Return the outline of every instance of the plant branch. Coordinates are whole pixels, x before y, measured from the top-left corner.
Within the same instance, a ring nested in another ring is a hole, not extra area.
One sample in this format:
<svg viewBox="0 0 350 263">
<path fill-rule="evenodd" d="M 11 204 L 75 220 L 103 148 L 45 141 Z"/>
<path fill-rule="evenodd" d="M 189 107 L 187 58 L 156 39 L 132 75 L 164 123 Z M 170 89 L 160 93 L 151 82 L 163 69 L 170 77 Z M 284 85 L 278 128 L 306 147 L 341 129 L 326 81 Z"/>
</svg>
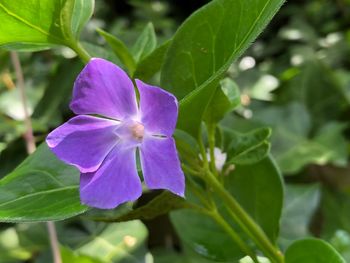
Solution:
<svg viewBox="0 0 350 263">
<path fill-rule="evenodd" d="M 34 135 L 33 134 L 32 124 L 28 109 L 27 96 L 26 98 L 25 90 L 25 86 L 23 73 L 20 61 L 17 53 L 15 52 L 10 52 L 11 61 L 14 68 L 17 82 L 16 85 L 19 91 L 20 95 L 20 97 L 23 109 L 24 117 L 25 131 L 24 136 L 26 144 L 26 148 L 29 155 L 30 154 L 34 152 L 36 148 Z"/>
<path fill-rule="evenodd" d="M 255 241 L 257 245 L 272 262 L 283 263 L 284 259 L 283 254 L 274 246 L 261 228 L 255 222 L 250 216 L 240 205 L 232 195 L 223 187 L 215 176 L 209 170 L 206 176 L 203 177 L 207 182 L 215 191 L 221 198 L 224 202 L 227 207 L 231 210 L 235 220 L 240 227 Z"/>
<path fill-rule="evenodd" d="M 24 139 L 25 137 L 26 146 L 28 154 L 32 154 L 36 149 L 35 139 L 32 127 L 32 123 L 28 109 L 27 97 L 25 91 L 25 86 L 24 77 L 19 57 L 16 52 L 10 52 L 11 59 L 15 72 L 17 83 L 17 88 L 19 89 L 22 107 L 23 107 L 25 128 Z M 54 263 L 62 263 L 55 226 L 53 222 L 47 222 L 47 226 L 49 234 L 51 249 L 53 253 Z"/>
<path fill-rule="evenodd" d="M 74 50 L 81 60 L 86 64 L 90 61 L 91 57 L 90 55 L 84 48 L 81 44 L 80 42 L 74 42 L 70 44 L 70 48 Z"/>
<path fill-rule="evenodd" d="M 243 252 L 247 254 L 255 263 L 259 263 L 259 262 L 255 254 L 251 248 L 245 244 L 245 243 L 240 237 L 234 230 L 225 220 L 216 210 L 215 212 L 211 213 L 211 217 L 219 224 L 234 241 L 240 248 Z"/>
</svg>

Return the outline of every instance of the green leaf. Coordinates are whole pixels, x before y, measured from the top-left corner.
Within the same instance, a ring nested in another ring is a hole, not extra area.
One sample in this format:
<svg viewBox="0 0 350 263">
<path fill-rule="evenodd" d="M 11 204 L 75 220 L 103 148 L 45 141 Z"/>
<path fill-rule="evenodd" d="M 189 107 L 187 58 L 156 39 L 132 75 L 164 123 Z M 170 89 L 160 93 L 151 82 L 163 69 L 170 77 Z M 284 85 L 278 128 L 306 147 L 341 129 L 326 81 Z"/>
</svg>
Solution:
<svg viewBox="0 0 350 263">
<path fill-rule="evenodd" d="M 0 153 L 0 161 L 1 165 L 0 170 L 0 178 L 1 178 L 9 173 L 27 157 L 26 146 L 24 141 L 22 137 L 18 137 L 20 138 L 14 140 L 8 144 L 6 148 Z"/>
<path fill-rule="evenodd" d="M 286 252 L 285 257 L 286 263 L 347 263 L 336 250 L 330 245 L 323 240 L 310 238 L 311 239 L 305 239 L 294 242 L 291 246 L 289 246 Z"/>
<path fill-rule="evenodd" d="M 315 131 L 313 136 L 310 136 L 311 130 L 311 119 L 309 114 L 304 105 L 296 102 L 292 102 L 284 107 L 272 106 L 267 109 L 263 109 L 254 113 L 254 119 L 267 125 L 272 126 L 273 130 L 271 140 L 272 149 L 271 150 L 277 161 L 281 169 L 285 173 L 292 174 L 298 172 L 306 165 L 312 163 L 321 164 L 332 163 L 339 166 L 345 166 L 348 155 L 347 144 L 343 134 L 344 124 L 336 122 L 329 122 Z"/>
<path fill-rule="evenodd" d="M 94 220 L 109 222 L 119 222 L 133 220 L 137 219 L 148 220 L 152 219 L 156 217 L 167 213 L 173 210 L 184 208 L 189 208 L 190 206 L 184 199 L 167 191 L 165 191 L 153 199 L 145 205 L 136 208 L 124 214 L 120 215 L 116 217 L 93 217 Z"/>
<path fill-rule="evenodd" d="M 270 148 L 270 144 L 268 140 L 271 134 L 271 130 L 268 128 L 260 128 L 244 134 L 240 133 L 230 130 L 224 129 L 226 132 L 226 136 L 228 136 L 231 142 L 228 146 L 226 150 L 228 154 L 228 159 L 227 163 L 238 164 L 244 165 L 247 164 L 255 163 L 265 158 L 268 153 Z"/>
<path fill-rule="evenodd" d="M 70 23 L 71 27 L 71 31 L 73 32 L 75 36 L 79 36 L 82 30 L 85 25 L 89 20 L 93 14 L 95 2 L 95 0 L 83 0 L 85 1 L 77 0 L 73 0 L 75 1 L 71 1 L 71 9 L 64 10 L 71 16 L 71 21 Z M 65 7 L 69 7 L 68 5 Z"/>
<path fill-rule="evenodd" d="M 180 101 L 180 107 L 178 127 L 188 132 L 197 139 L 199 129 L 203 114 L 215 91 L 218 86 L 219 81 L 233 61 L 240 56 L 265 27 L 282 4 L 284 0 L 239 0 L 235 1 L 229 0 L 214 0 L 209 3 L 190 16 L 178 30 L 168 50 L 162 70 L 161 86 L 174 94 Z"/>
<path fill-rule="evenodd" d="M 238 201 L 251 216 L 262 228 L 271 240 L 275 241 L 278 235 L 279 225 L 279 221 L 281 214 L 283 199 L 283 190 L 281 176 L 277 168 L 271 158 L 268 157 L 255 164 L 247 166 L 243 166 L 237 165 L 234 171 L 226 177 L 224 183 L 227 189 Z M 235 262 L 245 256 L 228 235 L 212 219 L 195 211 L 187 210 L 180 210 L 171 213 L 171 219 L 181 239 L 194 250 L 198 253 L 206 257 L 219 261 L 231 261 Z M 227 216 L 227 211 L 223 206 L 222 202 L 218 202 L 219 211 L 226 217 L 228 222 L 232 222 L 232 218 Z M 190 193 L 186 193 L 187 200 L 190 198 Z M 236 230 L 240 231 L 234 224 L 233 226 Z M 241 238 L 246 237 L 241 232 Z M 267 214 L 266 210 L 267 206 L 269 210 Z"/>
<path fill-rule="evenodd" d="M 214 124 L 220 121 L 224 116 L 228 112 L 240 105 L 240 92 L 238 87 L 236 83 L 232 80 L 228 78 L 221 81 L 220 86 L 216 91 L 209 105 L 208 106 L 204 115 L 204 120 L 209 124 Z"/>
<path fill-rule="evenodd" d="M 85 255 L 81 255 L 65 247 L 61 247 L 60 250 L 60 252 L 62 260 L 63 263 L 104 263 L 101 261 Z"/>
<path fill-rule="evenodd" d="M 92 57 L 96 57 L 105 59 L 110 61 L 114 63 L 115 64 L 120 65 L 121 63 L 119 59 L 115 54 L 114 52 L 103 47 L 89 42 L 86 42 L 82 41 L 81 43 L 91 56 Z"/>
<path fill-rule="evenodd" d="M 348 262 L 350 261 L 350 233 L 342 230 L 337 230 L 334 234 L 330 240 L 330 242 L 335 249 L 343 256 L 347 263 Z"/>
<path fill-rule="evenodd" d="M 119 262 L 123 260 L 131 260 L 131 262 L 144 262 L 145 247 L 144 246 L 148 233 L 146 228 L 139 220 L 134 220 L 134 221 L 110 224 L 97 236 L 87 243 L 77 249 L 76 252 L 82 255 L 85 255 L 103 262 Z"/>
<path fill-rule="evenodd" d="M 311 235 L 309 231 L 309 225 L 313 215 L 318 207 L 320 200 L 320 187 L 317 183 L 312 185 L 287 185 L 285 189 L 285 200 L 282 214 L 281 225 L 281 231 L 279 239 L 279 243 L 284 247 L 289 246 L 294 240 L 305 237 Z"/>
<path fill-rule="evenodd" d="M 22 246 L 21 242 L 20 242 L 18 233 L 17 232 L 15 227 L 12 227 L 5 229 L 0 232 L 0 256 L 1 254 L 0 262 L 2 263 L 6 263 L 25 261 L 30 259 L 32 255 L 31 251 Z"/>
<path fill-rule="evenodd" d="M 57 120 L 56 114 L 60 112 L 60 107 L 62 103 L 66 101 L 70 98 L 74 81 L 83 66 L 79 60 L 76 59 L 72 60 L 63 60 L 59 65 L 55 72 L 51 78 L 48 83 L 44 94 L 42 98 L 39 102 L 34 111 L 32 115 L 32 119 L 36 119 L 46 124 L 55 124 L 52 126 L 57 126 L 61 123 L 53 122 L 53 120 Z M 48 108 L 48 102 L 50 106 Z"/>
<path fill-rule="evenodd" d="M 298 74 L 281 89 L 281 94 L 279 95 L 279 99 L 285 102 L 294 101 L 298 101 L 304 105 L 310 114 L 311 118 L 312 127 L 319 128 L 328 121 L 335 120 L 340 116 L 341 112 L 345 110 L 348 105 L 347 99 L 344 95 L 332 69 L 325 65 L 319 60 L 315 59 L 305 64 L 301 69 Z"/>
<path fill-rule="evenodd" d="M 92 14 L 95 1 L 91 0 L 82 1 L 76 0 L 20 0 L 16 1 L 6 0 L 0 0 L 0 15 L 1 19 L 0 30 L 0 46 L 11 49 L 18 50 L 37 50 L 49 48 L 53 45 L 65 45 L 73 47 L 76 43 L 76 41 L 83 26 L 88 20 Z"/>
<path fill-rule="evenodd" d="M 104 37 L 104 38 L 111 47 L 113 51 L 118 57 L 128 70 L 129 74 L 132 75 L 135 70 L 136 66 L 136 63 L 132 55 L 124 43 L 116 37 L 109 33 L 104 31 L 101 29 L 97 29 L 97 31 L 100 35 Z"/>
<path fill-rule="evenodd" d="M 44 142 L 40 147 L 17 168 L 7 176 L 0 180 L 0 221 L 5 222 L 47 221 L 50 220 L 59 220 L 71 217 L 83 213 L 88 208 L 80 204 L 79 194 L 78 190 L 79 172 L 76 168 L 69 166 L 58 160 L 48 148 Z"/>
<path fill-rule="evenodd" d="M 275 241 L 278 236 L 280 219 L 282 210 L 284 193 L 283 192 L 282 176 L 279 170 L 271 156 L 268 156 L 259 162 L 252 165 L 236 165 L 235 169 L 225 178 L 225 183 L 226 187 L 231 193 L 262 228 L 271 240 Z M 269 207 L 269 212 L 266 214 L 266 207 Z"/>
<path fill-rule="evenodd" d="M 214 261 L 210 260 L 208 260 L 202 257 L 190 250 L 185 247 L 182 247 L 181 252 L 179 252 L 173 249 L 165 248 L 160 248 L 152 249 L 152 254 L 154 261 L 154 263 L 170 263 L 168 262 L 175 263 L 214 263 Z"/>
<path fill-rule="evenodd" d="M 152 23 L 148 23 L 136 41 L 133 47 L 132 48 L 132 52 L 134 55 L 134 60 L 138 62 L 145 58 L 148 55 L 155 49 L 157 45 L 157 41 L 155 32 L 154 27 Z"/>
<path fill-rule="evenodd" d="M 163 63 L 164 58 L 169 46 L 170 46 L 171 40 L 168 40 L 158 47 L 151 53 L 138 62 L 136 69 L 132 77 L 140 79 L 146 81 L 152 77 L 153 75 L 159 71 Z"/>
<path fill-rule="evenodd" d="M 322 237 L 327 239 L 331 237 L 339 229 L 345 230 L 350 233 L 350 222 L 348 219 L 350 216 L 350 197 L 349 193 L 339 192 L 323 189 L 322 196 L 322 213 L 324 222 L 322 230 Z M 331 177 L 343 177 L 345 181 L 338 182 L 340 186 L 347 185 L 349 170 L 344 170 L 343 173 L 335 173 L 335 171 L 331 172 Z"/>
<path fill-rule="evenodd" d="M 235 262 L 244 256 L 239 247 L 236 246 L 228 234 L 211 218 L 192 210 L 180 210 L 171 213 L 171 220 L 181 240 L 193 250 L 204 257 L 217 261 L 231 261 Z"/>
</svg>

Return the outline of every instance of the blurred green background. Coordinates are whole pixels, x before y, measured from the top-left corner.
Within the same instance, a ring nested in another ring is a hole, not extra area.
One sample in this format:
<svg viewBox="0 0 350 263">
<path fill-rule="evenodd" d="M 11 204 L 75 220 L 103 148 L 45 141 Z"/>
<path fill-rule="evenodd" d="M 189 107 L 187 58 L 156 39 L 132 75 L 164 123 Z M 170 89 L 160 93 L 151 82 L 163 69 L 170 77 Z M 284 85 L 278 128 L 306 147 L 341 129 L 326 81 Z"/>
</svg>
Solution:
<svg viewBox="0 0 350 263">
<path fill-rule="evenodd" d="M 264 32 L 245 54 L 230 67 L 227 77 L 235 80 L 240 88 L 242 106 L 223 120 L 221 124 L 243 132 L 258 127 L 272 127 L 271 151 L 287 181 L 285 203 L 281 225 L 281 237 L 279 242 L 283 249 L 293 240 L 311 235 L 327 239 L 350 263 L 350 167 L 349 162 L 350 126 L 350 0 L 293 0 L 286 3 Z M 143 223 L 139 221 L 117 224 L 94 223 L 81 216 L 57 224 L 65 262 L 207 262 L 188 250 L 185 245 L 180 243 L 167 217 L 163 216 Z M 119 64 L 118 59 L 102 38 L 96 33 L 96 28 L 102 28 L 115 35 L 131 46 L 146 24 L 151 21 L 155 28 L 159 42 L 163 42 L 171 37 L 179 26 L 190 14 L 208 1 L 190 1 L 96 0 L 95 14 L 83 33 L 83 44 L 93 56 L 106 58 Z M 50 51 L 20 54 L 25 77 L 26 88 L 37 143 L 42 142 L 48 132 L 73 115 L 68 106 L 73 81 L 83 66 L 69 48 L 58 48 Z M 26 156 L 24 140 L 23 113 L 8 52 L 0 49 L 0 177 L 4 176 L 20 163 Z M 37 224 L 0 224 L 0 262 L 51 262 L 45 225 Z M 150 81 L 156 84 L 159 80 L 159 73 Z"/>
</svg>

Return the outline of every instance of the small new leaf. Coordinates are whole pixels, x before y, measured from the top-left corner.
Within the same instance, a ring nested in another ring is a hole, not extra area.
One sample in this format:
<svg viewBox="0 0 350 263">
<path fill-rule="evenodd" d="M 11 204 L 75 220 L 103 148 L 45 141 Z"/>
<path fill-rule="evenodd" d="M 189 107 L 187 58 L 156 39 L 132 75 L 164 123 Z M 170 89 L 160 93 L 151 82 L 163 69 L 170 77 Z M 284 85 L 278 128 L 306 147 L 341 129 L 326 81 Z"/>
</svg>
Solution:
<svg viewBox="0 0 350 263">
<path fill-rule="evenodd" d="M 233 164 L 238 164 L 243 165 L 256 163 L 265 158 L 268 153 L 270 149 L 270 144 L 268 140 L 271 134 L 271 130 L 268 128 L 260 128 L 245 134 L 242 134 L 234 131 L 230 131 L 229 134 L 231 141 L 229 145 L 227 150 L 228 154 L 228 163 Z"/>
<path fill-rule="evenodd" d="M 135 61 L 139 62 L 140 61 L 148 55 L 155 49 L 157 45 L 157 41 L 155 32 L 154 27 L 152 23 L 148 23 L 142 32 L 132 48 L 132 52 L 134 56 Z"/>
</svg>

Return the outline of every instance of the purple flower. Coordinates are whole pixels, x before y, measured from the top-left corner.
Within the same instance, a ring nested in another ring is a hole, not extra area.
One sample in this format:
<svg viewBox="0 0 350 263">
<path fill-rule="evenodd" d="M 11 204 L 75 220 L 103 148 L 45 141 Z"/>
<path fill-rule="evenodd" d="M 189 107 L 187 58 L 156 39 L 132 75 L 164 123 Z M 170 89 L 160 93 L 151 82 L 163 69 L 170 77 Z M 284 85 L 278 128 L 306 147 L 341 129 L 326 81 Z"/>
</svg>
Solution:
<svg viewBox="0 0 350 263">
<path fill-rule="evenodd" d="M 62 160 L 77 167 L 81 171 L 80 182 L 80 196 L 82 203 L 95 207 L 107 209 L 113 208 L 124 202 L 135 200 L 141 195 L 142 189 L 136 166 L 136 149 L 139 149 L 141 166 L 145 183 L 151 189 L 167 189 L 180 196 L 184 196 L 184 175 L 181 169 L 174 141 L 172 135 L 176 126 L 178 107 L 176 98 L 171 94 L 157 87 L 146 84 L 139 80 L 135 80 L 140 97 L 139 106 L 137 102 L 133 83 L 124 71 L 112 63 L 102 59 L 95 58 L 88 63 L 75 81 L 72 100 L 70 107 L 78 116 L 74 117 L 50 133 L 46 141 L 51 150 Z"/>
</svg>

